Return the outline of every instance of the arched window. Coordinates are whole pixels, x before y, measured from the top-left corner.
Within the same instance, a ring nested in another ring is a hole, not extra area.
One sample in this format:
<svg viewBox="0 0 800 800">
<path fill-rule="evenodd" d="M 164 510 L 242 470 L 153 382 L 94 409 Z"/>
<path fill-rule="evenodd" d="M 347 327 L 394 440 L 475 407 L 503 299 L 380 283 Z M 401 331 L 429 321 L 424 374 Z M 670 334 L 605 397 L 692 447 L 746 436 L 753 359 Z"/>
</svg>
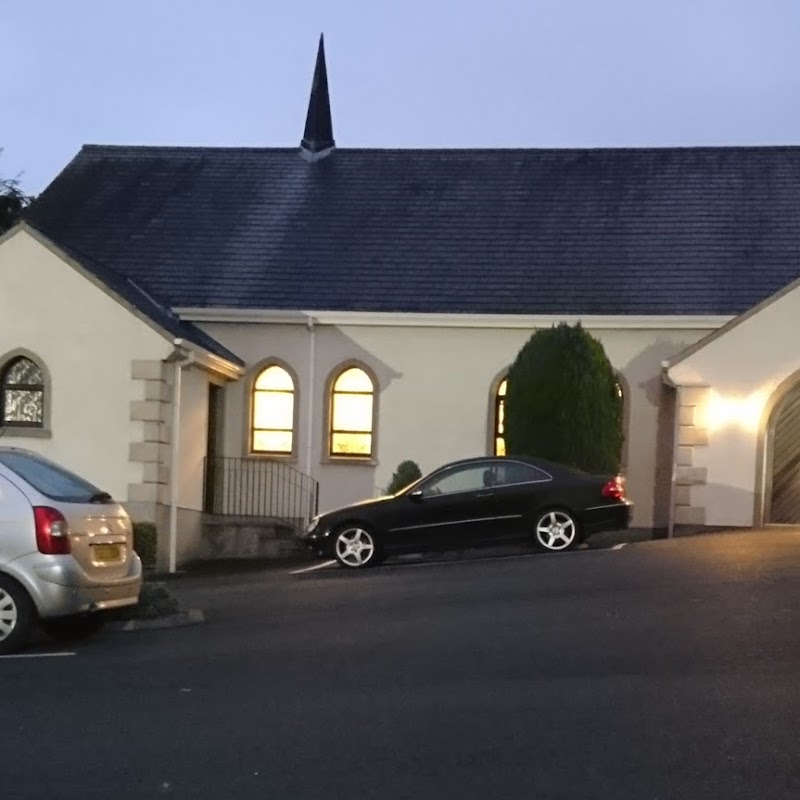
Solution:
<svg viewBox="0 0 800 800">
<path fill-rule="evenodd" d="M 253 387 L 251 448 L 252 452 L 280 455 L 290 455 L 293 451 L 294 438 L 295 392 L 293 379 L 287 370 L 274 363 L 262 370 L 257 377 Z"/>
<path fill-rule="evenodd" d="M 503 378 L 497 388 L 494 399 L 493 436 L 494 455 L 503 456 L 506 454 L 505 441 L 505 402 L 507 386 L 507 379 Z"/>
<path fill-rule="evenodd" d="M 9 426 L 42 428 L 44 424 L 45 400 L 45 382 L 42 369 L 32 360 L 22 355 L 12 359 L 5 365 L 0 373 L 0 425 Z"/>
<path fill-rule="evenodd" d="M 350 367 L 340 373 L 331 384 L 330 422 L 329 429 L 329 455 L 339 457 L 370 457 L 373 453 L 374 405 L 374 382 L 362 368 Z"/>
</svg>

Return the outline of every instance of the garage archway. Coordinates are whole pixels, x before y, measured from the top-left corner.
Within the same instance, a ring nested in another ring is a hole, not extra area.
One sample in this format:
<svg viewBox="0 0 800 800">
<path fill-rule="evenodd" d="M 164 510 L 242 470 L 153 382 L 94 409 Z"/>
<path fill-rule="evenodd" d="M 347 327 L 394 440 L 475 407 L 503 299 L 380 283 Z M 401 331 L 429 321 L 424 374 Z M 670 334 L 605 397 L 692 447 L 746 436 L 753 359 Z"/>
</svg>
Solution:
<svg viewBox="0 0 800 800">
<path fill-rule="evenodd" d="M 800 524 L 800 381 L 798 381 L 777 401 L 771 412 L 767 429 L 766 495 L 765 522 L 771 524 Z"/>
</svg>

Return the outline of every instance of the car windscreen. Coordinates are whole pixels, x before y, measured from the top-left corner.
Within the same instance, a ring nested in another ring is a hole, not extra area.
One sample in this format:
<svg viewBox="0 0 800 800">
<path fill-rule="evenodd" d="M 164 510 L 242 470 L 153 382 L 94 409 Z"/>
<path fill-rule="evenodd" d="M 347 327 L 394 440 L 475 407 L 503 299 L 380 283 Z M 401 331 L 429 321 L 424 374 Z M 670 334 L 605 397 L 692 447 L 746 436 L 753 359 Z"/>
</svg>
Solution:
<svg viewBox="0 0 800 800">
<path fill-rule="evenodd" d="M 110 495 L 71 472 L 49 461 L 28 453 L 8 452 L 0 452 L 0 462 L 28 483 L 41 494 L 55 501 L 76 503 L 111 502 Z"/>
</svg>

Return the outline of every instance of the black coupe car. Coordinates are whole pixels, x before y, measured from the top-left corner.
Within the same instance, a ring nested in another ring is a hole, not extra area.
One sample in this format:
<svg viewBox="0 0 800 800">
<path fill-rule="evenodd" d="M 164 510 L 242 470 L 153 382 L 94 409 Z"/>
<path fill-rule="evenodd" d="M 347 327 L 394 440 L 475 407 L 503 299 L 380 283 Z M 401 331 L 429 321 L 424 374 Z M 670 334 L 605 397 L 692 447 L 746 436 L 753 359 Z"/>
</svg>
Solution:
<svg viewBox="0 0 800 800">
<path fill-rule="evenodd" d="M 320 557 L 333 558 L 347 568 L 362 568 L 379 563 L 383 558 L 394 554 L 479 547 L 529 540 L 545 551 L 562 551 L 573 547 L 595 532 L 623 529 L 629 526 L 632 505 L 625 495 L 625 482 L 621 476 L 592 475 L 539 459 L 524 457 L 482 457 L 448 463 L 394 495 L 368 500 L 319 515 L 310 522 L 303 541 Z"/>
</svg>

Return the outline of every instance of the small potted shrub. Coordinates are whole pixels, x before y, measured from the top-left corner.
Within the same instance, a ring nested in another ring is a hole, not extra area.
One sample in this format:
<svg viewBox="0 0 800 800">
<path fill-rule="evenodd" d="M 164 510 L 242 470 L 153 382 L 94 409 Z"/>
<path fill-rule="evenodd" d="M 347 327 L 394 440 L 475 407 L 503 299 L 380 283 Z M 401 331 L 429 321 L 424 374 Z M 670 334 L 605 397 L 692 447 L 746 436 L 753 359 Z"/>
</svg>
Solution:
<svg viewBox="0 0 800 800">
<path fill-rule="evenodd" d="M 155 524 L 148 522 L 133 522 L 133 546 L 135 551 L 141 559 L 143 566 L 149 568 L 155 567 L 157 550 L 157 530 Z"/>
<path fill-rule="evenodd" d="M 423 476 L 419 467 L 413 460 L 403 460 L 399 465 L 392 478 L 392 480 L 387 490 L 388 494 L 395 494 L 418 479 Z"/>
</svg>

